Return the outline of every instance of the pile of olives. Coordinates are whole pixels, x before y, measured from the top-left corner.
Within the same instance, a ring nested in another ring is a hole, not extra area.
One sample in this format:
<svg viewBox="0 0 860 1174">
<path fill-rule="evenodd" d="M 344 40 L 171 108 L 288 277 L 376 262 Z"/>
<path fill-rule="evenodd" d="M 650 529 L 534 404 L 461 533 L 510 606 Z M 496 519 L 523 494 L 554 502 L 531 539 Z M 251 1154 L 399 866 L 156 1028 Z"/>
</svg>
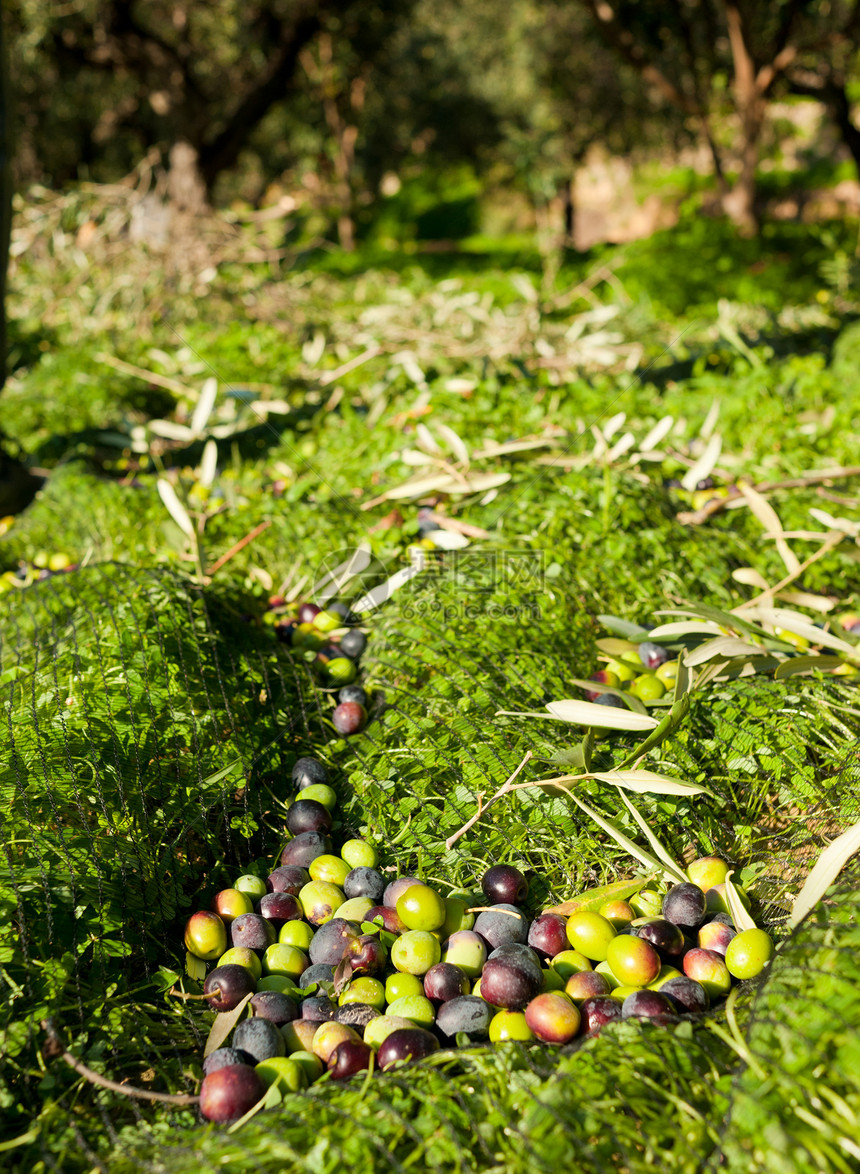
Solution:
<svg viewBox="0 0 860 1174">
<path fill-rule="evenodd" d="M 281 1092 L 298 1091 L 327 1072 L 334 1081 L 422 1058 L 441 1048 L 515 1040 L 557 1045 L 598 1034 L 608 1023 L 633 1017 L 668 1023 L 682 1015 L 702 1013 L 728 993 L 734 980 L 756 977 L 773 955 L 773 943 L 762 929 L 735 930 L 725 897 L 727 863 L 710 856 L 689 865 L 688 880 L 662 894 L 652 889 L 565 916 L 547 910 L 530 921 L 522 906 L 528 895 L 528 880 L 515 866 L 495 865 L 483 875 L 480 894 L 457 889 L 445 896 L 413 875 L 387 880 L 379 870 L 376 849 L 367 841 L 348 839 L 334 855 L 330 835 L 336 798 L 323 763 L 302 757 L 292 772 L 297 794 L 285 817 L 290 838 L 275 869 L 265 880 L 246 874 L 215 896 L 210 910 L 196 912 L 186 924 L 185 945 L 192 956 L 215 964 L 202 986 L 216 1012 L 232 1012 L 247 998 L 251 1016 L 238 1019 L 229 1044 L 205 1056 L 200 1108 L 205 1119 L 221 1122 L 237 1119 L 256 1105 L 273 1084 Z"/>
<path fill-rule="evenodd" d="M 38 551 L 30 563 L 22 561 L 16 571 L 8 571 L 0 574 L 0 593 L 29 586 L 33 583 L 50 577 L 55 574 L 76 570 L 79 564 L 73 562 L 69 555 L 63 552 L 54 552 Z M 0 519 L 0 534 L 3 534 L 2 523 L 9 519 Z"/>
<path fill-rule="evenodd" d="M 619 653 L 617 657 L 607 657 L 605 666 L 591 675 L 590 680 L 621 691 L 627 691 L 644 703 L 658 700 L 674 688 L 679 668 L 679 659 L 654 641 L 643 641 L 637 647 L 631 644 L 629 649 Z M 625 702 L 614 693 L 587 691 L 588 699 L 599 704 L 625 708 Z"/>
<path fill-rule="evenodd" d="M 367 722 L 367 696 L 362 688 L 353 684 L 358 674 L 359 662 L 367 643 L 367 636 L 357 625 L 359 620 L 344 603 L 328 603 L 324 609 L 310 601 L 289 605 L 282 596 L 271 596 L 267 614 L 278 638 L 293 648 L 314 654 L 313 661 L 325 684 L 331 687 L 342 686 L 338 694 L 338 702 L 332 714 L 332 721 L 338 733 L 347 736 L 361 731 Z"/>
</svg>

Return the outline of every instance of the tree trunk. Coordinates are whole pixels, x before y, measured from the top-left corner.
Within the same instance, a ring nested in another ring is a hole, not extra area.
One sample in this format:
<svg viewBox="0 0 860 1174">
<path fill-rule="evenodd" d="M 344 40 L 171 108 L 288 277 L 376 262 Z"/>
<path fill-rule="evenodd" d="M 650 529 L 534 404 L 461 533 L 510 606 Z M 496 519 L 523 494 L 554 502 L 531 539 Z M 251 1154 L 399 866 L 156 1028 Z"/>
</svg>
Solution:
<svg viewBox="0 0 860 1174">
<path fill-rule="evenodd" d="M 766 102 L 757 83 L 756 68 L 746 44 L 740 12 L 734 4 L 726 4 L 726 17 L 734 68 L 734 88 L 735 106 L 741 122 L 740 175 L 733 189 L 724 197 L 723 204 L 726 212 L 744 235 L 755 235 L 760 228 L 755 206 L 756 188 L 756 172 L 766 107 Z"/>
<path fill-rule="evenodd" d="M 563 246 L 569 248 L 574 248 L 575 214 L 574 187 L 573 177 L 561 183 L 560 192 L 562 204 L 563 222 Z"/>
</svg>

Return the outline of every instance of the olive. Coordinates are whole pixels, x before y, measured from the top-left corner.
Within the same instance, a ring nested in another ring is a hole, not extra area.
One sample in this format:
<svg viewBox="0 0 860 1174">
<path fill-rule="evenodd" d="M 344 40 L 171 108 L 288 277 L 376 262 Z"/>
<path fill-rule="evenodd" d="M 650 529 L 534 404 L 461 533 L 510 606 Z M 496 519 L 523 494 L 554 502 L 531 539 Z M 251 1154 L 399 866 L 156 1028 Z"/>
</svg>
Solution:
<svg viewBox="0 0 860 1174">
<path fill-rule="evenodd" d="M 697 929 L 704 919 L 706 907 L 706 901 L 704 891 L 695 884 L 685 882 L 674 886 L 670 889 L 663 901 L 662 912 L 664 918 L 683 929 Z"/>
<path fill-rule="evenodd" d="M 573 1002 L 562 993 L 542 993 L 531 1000 L 525 1010 L 526 1024 L 537 1038 L 543 1042 L 560 1045 L 568 1043 L 578 1032 L 581 1020 L 580 1012 Z"/>
<path fill-rule="evenodd" d="M 233 1009 L 249 994 L 255 990 L 254 977 L 246 967 L 234 964 L 219 965 L 208 974 L 203 985 L 204 994 L 213 995 L 208 1001 L 209 1006 L 220 1012 L 225 1012 Z"/>
<path fill-rule="evenodd" d="M 306 832 L 327 832 L 332 827 L 332 816 L 327 807 L 315 800 L 302 798 L 295 801 L 288 810 L 286 818 L 286 825 L 288 830 L 292 835 L 297 836 Z"/>
<path fill-rule="evenodd" d="M 379 1046 L 377 1060 L 380 1069 L 384 1071 L 399 1063 L 422 1059 L 439 1049 L 439 1042 L 432 1033 L 419 1027 L 396 1030 L 386 1037 Z"/>
<path fill-rule="evenodd" d="M 356 1041 L 348 1040 L 339 1044 L 330 1055 L 328 1061 L 328 1069 L 333 1080 L 345 1080 L 358 1073 L 372 1068 L 374 1064 L 374 1052 L 372 1048 L 361 1040 Z"/>
<path fill-rule="evenodd" d="M 329 784 L 329 775 L 326 766 L 318 760 L 311 757 L 302 757 L 297 760 L 292 769 L 292 782 L 295 788 L 300 791 L 313 784 Z"/>
<path fill-rule="evenodd" d="M 528 882 L 522 873 L 515 867 L 508 865 L 496 865 L 487 870 L 482 878 L 481 887 L 488 903 L 517 905 L 524 900 L 528 893 Z"/>
<path fill-rule="evenodd" d="M 772 939 L 764 930 L 756 928 L 741 932 L 729 942 L 725 957 L 725 962 L 730 974 L 740 980 L 753 978 L 760 974 L 773 956 L 774 950 Z"/>
<path fill-rule="evenodd" d="M 256 1017 L 242 1020 L 235 1029 L 233 1035 L 233 1048 L 246 1052 L 254 1058 L 255 1063 L 285 1054 L 285 1044 L 283 1036 L 276 1025 L 267 1019 Z"/>
<path fill-rule="evenodd" d="M 599 914 L 587 911 L 577 911 L 568 918 L 566 929 L 568 941 L 573 949 L 579 952 L 592 961 L 602 962 L 607 959 L 608 945 L 616 935 L 615 929 L 607 919 Z"/>
<path fill-rule="evenodd" d="M 200 1112 L 206 1120 L 222 1123 L 242 1117 L 261 1099 L 265 1092 L 265 1087 L 255 1069 L 247 1065 L 237 1065 L 218 1068 L 205 1076 L 200 1088 Z"/>
</svg>

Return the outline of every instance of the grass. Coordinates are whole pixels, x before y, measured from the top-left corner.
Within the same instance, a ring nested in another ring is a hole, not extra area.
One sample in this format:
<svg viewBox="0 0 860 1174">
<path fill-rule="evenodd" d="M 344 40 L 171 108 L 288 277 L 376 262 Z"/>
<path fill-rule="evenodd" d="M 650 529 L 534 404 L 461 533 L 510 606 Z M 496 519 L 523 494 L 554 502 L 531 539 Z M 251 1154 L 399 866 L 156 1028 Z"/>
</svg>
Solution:
<svg viewBox="0 0 860 1174">
<path fill-rule="evenodd" d="M 17 368 L 4 399 L 4 430 L 48 475 L 43 491 L 0 540 L 0 571 L 62 549 L 84 568 L 5 593 L 0 675 L 6 736 L 0 783 L 5 863 L 0 878 L 4 1136 L 10 1168 L 25 1170 L 342 1170 L 597 1170 L 835 1170 L 849 1169 L 860 1098 L 852 1049 L 858 1022 L 854 940 L 860 891 L 856 869 L 784 949 L 766 984 L 744 991 L 732 1016 L 657 1032 L 631 1024 L 570 1052 L 473 1049 L 370 1084 L 320 1085 L 227 1136 L 183 1112 L 147 1107 L 90 1087 L 40 1052 L 39 1020 L 49 1014 L 85 1063 L 115 1079 L 170 1090 L 194 1089 L 208 1013 L 165 995 L 182 967 L 182 921 L 241 870 L 265 871 L 280 851 L 290 766 L 299 753 L 317 751 L 334 767 L 342 830 L 375 838 L 388 868 L 471 887 L 489 862 L 505 858 L 533 872 L 536 906 L 630 871 L 617 849 L 561 797 L 525 789 L 499 803 L 450 851 L 444 842 L 531 750 L 533 780 L 572 739 L 564 725 L 495 716 L 498 709 L 537 710 L 594 669 L 600 612 L 644 621 L 685 599 L 732 607 L 750 594 L 731 574 L 750 566 L 774 583 L 786 567 L 748 509 L 722 513 L 705 526 L 681 526 L 675 515 L 688 504 L 667 487 L 704 446 L 699 430 L 716 400 L 724 476 L 773 481 L 856 460 L 858 423 L 852 290 L 827 283 L 820 262 L 852 245 L 852 226 L 782 227 L 755 247 L 700 219 L 646 242 L 571 262 L 548 288 L 533 263 L 512 267 L 510 255 L 306 260 L 282 275 L 227 259 L 207 289 L 131 254 L 118 269 L 110 230 L 97 239 L 83 292 L 74 236 L 81 222 L 110 220 L 91 193 L 33 205 L 15 275 Z M 728 683 L 696 696 L 689 719 L 653 756 L 653 768 L 708 784 L 712 797 L 641 799 L 643 813 L 676 854 L 724 852 L 776 924 L 803 870 L 829 833 L 856 818 L 858 709 L 851 683 L 798 679 Z M 471 453 L 461 470 L 511 474 L 494 494 L 478 488 L 445 508 L 490 533 L 460 562 L 419 578 L 378 611 L 364 667 L 375 715 L 365 734 L 345 744 L 333 734 L 330 705 L 301 654 L 287 652 L 263 620 L 265 598 L 283 582 L 313 581 L 327 558 L 364 540 L 388 571 L 402 566 L 417 528 L 417 503 L 395 499 L 362 508 L 415 473 L 425 425 L 444 448 L 447 425 Z M 207 567 L 263 521 L 269 526 L 204 585 L 155 488 L 156 476 L 170 477 L 199 522 Z M 189 423 L 204 378 L 215 372 L 222 390 L 207 426 L 218 429 L 218 477 L 206 488 L 197 474 L 205 436 L 165 443 L 151 422 Z M 771 499 L 787 532 L 818 531 L 810 507 L 857 519 L 856 483 L 778 493 Z M 593 432 L 618 414 L 637 439 L 668 413 L 678 424 L 657 462 L 602 459 Z M 808 568 L 798 585 L 856 604 L 857 546 L 847 541 Z M 540 466 L 537 450 L 478 461 L 482 447 L 526 435 L 553 443 L 560 459 Z M 115 371 L 105 353 L 172 380 L 171 390 Z M 587 798 L 631 828 L 602 784 L 590 783 Z M 371 350 L 365 363 L 326 384 L 324 374 Z M 612 277 L 589 290 L 576 284 L 601 264 Z M 256 409 L 225 393 L 231 386 L 258 394 Z M 805 559 L 819 543 L 797 536 L 790 544 Z M 262 424 L 262 404 L 284 401 Z"/>
</svg>

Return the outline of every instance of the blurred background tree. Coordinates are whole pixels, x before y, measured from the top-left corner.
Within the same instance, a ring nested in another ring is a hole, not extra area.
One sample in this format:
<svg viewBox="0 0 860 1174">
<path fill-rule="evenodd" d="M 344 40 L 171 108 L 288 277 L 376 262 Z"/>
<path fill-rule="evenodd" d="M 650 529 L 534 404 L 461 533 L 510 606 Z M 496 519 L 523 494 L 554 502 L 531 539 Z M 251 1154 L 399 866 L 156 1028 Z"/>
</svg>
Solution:
<svg viewBox="0 0 860 1174">
<path fill-rule="evenodd" d="M 860 33 L 860 0 L 668 0 L 434 0 L 106 0 L 4 0 L 19 102 L 16 166 L 20 182 L 62 187 L 83 179 L 113 182 L 155 150 L 190 173 L 180 187 L 216 204 L 266 201 L 275 189 L 301 195 L 300 231 L 331 237 L 348 250 L 360 239 L 463 238 L 478 228 L 478 195 L 509 211 L 508 229 L 523 206 L 553 247 L 574 239 L 576 173 L 593 149 L 634 160 L 671 154 L 688 144 L 706 143 L 723 209 L 746 233 L 758 225 L 757 174 L 763 155 L 773 150 L 770 113 L 775 100 L 816 98 L 856 161 L 860 158 L 860 134 L 853 120 L 851 99 Z"/>
</svg>

